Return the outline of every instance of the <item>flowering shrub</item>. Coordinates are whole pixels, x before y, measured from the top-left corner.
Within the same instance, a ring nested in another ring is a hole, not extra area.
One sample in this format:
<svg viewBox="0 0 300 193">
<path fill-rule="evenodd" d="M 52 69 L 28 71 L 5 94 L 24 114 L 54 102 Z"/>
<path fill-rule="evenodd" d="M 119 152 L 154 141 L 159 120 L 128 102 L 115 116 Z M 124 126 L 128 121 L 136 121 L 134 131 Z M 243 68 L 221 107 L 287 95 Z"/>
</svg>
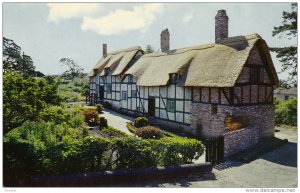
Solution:
<svg viewBox="0 0 300 193">
<path fill-rule="evenodd" d="M 142 138 L 143 139 L 159 139 L 163 137 L 164 137 L 163 133 L 157 128 L 150 126 L 145 126 L 147 127 L 142 127 L 137 129 L 135 133 L 137 136 Z"/>
<path fill-rule="evenodd" d="M 99 118 L 98 113 L 96 110 L 92 109 L 84 109 L 83 112 L 82 112 L 85 118 L 85 122 L 87 122 L 89 126 L 94 126 L 99 125 L 99 120 L 100 122 Z"/>
</svg>

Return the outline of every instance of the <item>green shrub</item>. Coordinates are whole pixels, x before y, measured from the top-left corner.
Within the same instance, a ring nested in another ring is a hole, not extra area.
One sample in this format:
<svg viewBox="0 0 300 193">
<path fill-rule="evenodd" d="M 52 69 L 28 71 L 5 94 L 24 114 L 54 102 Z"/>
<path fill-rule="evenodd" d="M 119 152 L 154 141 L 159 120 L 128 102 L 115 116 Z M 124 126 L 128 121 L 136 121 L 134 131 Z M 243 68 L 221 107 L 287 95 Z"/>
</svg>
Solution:
<svg viewBox="0 0 300 193">
<path fill-rule="evenodd" d="M 136 130 L 133 126 L 131 122 L 128 122 L 127 125 L 128 130 L 132 133 L 135 134 L 136 132 Z"/>
<path fill-rule="evenodd" d="M 89 126 L 94 126 L 99 125 L 99 120 L 100 122 L 99 118 L 98 113 L 96 110 L 90 109 L 84 109 L 83 111 L 84 119 L 85 117 L 85 122 L 87 122 Z"/>
<path fill-rule="evenodd" d="M 60 106 L 52 106 L 42 110 L 40 114 L 40 119 L 46 122 L 53 122 L 57 124 L 60 124 L 64 122 L 67 122 L 70 118 L 71 117 L 68 111 L 64 108 L 64 109 Z"/>
<path fill-rule="evenodd" d="M 106 134 L 110 136 L 111 137 L 124 137 L 128 136 L 127 134 L 117 129 L 110 126 L 104 128 L 100 128 L 100 130 L 101 132 Z"/>
<path fill-rule="evenodd" d="M 282 102 L 278 100 L 277 99 L 277 103 L 275 107 L 275 122 L 277 125 L 282 124 L 288 125 L 291 126 L 296 126 L 297 124 L 297 100 L 296 98 L 292 98 L 290 99 Z"/>
<path fill-rule="evenodd" d="M 148 122 L 148 119 L 144 117 L 136 117 L 138 118 L 134 119 L 134 126 L 139 128 L 142 127 L 146 126 Z"/>
<path fill-rule="evenodd" d="M 126 169 L 139 168 L 152 167 L 156 166 L 156 162 L 154 157 L 151 156 L 151 150 L 150 143 L 144 140 L 140 140 L 136 138 L 132 137 L 128 137 L 124 138 L 117 138 L 113 139 L 112 144 L 112 148 L 116 153 L 116 157 L 114 169 Z"/>
<path fill-rule="evenodd" d="M 83 137 L 87 137 L 89 134 L 89 129 L 85 127 L 82 128 L 82 133 Z"/>
<path fill-rule="evenodd" d="M 195 159 L 199 158 L 203 151 L 204 147 L 199 140 L 177 137 L 166 137 L 159 139 L 149 139 L 145 140 L 129 136 L 122 132 L 109 126 L 108 128 L 104 128 L 100 131 L 113 136 L 112 140 L 99 137 L 90 136 L 86 130 L 75 128 L 70 128 L 70 126 L 64 123 L 59 125 L 49 122 L 25 122 L 22 126 L 7 133 L 4 137 L 3 151 L 4 177 L 4 184 L 13 186 L 22 184 L 23 180 L 31 177 L 38 176 L 58 175 L 121 169 L 126 169 L 165 166 L 176 164 L 181 164 L 190 163 Z"/>
<path fill-rule="evenodd" d="M 108 126 L 107 121 L 108 120 L 104 118 L 106 117 L 100 117 L 100 123 L 99 127 L 100 129 L 103 128 L 107 128 Z"/>
<path fill-rule="evenodd" d="M 44 109 L 49 105 L 58 105 L 61 99 L 58 95 L 57 90 L 57 84 L 53 82 L 49 82 L 46 78 L 23 77 L 20 73 L 9 71 L 5 71 L 3 75 L 3 134 L 15 128 L 20 126 L 27 120 L 32 120 L 36 121 L 40 112 Z"/>
<path fill-rule="evenodd" d="M 103 106 L 101 104 L 97 104 L 96 107 L 97 110 L 99 114 L 101 114 L 103 110 Z"/>
<path fill-rule="evenodd" d="M 164 137 L 163 133 L 157 128 L 150 126 L 146 126 L 144 127 L 138 128 L 135 133 L 136 133 L 137 136 L 142 138 L 143 139 L 159 139 L 163 137 Z"/>
<path fill-rule="evenodd" d="M 111 168 L 106 168 L 108 159 L 106 153 L 104 152 L 108 151 L 111 143 L 110 141 L 104 138 L 92 136 L 87 136 L 89 137 L 85 137 L 83 141 L 83 145 L 81 151 L 83 152 L 82 154 L 82 158 L 81 162 L 85 165 L 85 170 L 86 172 L 97 171 L 102 171 L 106 169 L 110 169 Z"/>
<path fill-rule="evenodd" d="M 203 154 L 204 150 L 204 145 L 199 141 L 195 139 L 186 138 L 178 137 L 165 137 L 158 140 L 149 139 L 150 145 L 152 149 L 152 156 L 156 157 L 156 162 L 157 160 L 158 165 L 169 166 L 167 165 L 179 164 L 192 163 L 193 160 L 197 159 Z"/>
<path fill-rule="evenodd" d="M 85 117 L 84 119 L 84 116 L 81 114 L 78 114 L 74 115 L 74 116 L 70 118 L 69 122 L 70 126 L 75 127 L 73 128 L 78 128 L 78 127 L 83 125 Z"/>
</svg>

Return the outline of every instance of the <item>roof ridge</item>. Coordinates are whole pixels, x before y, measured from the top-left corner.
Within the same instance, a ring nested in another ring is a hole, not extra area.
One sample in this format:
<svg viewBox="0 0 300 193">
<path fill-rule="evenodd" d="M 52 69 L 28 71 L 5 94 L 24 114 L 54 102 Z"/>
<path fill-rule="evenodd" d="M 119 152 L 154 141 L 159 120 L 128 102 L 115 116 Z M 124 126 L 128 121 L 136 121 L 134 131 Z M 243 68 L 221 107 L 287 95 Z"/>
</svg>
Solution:
<svg viewBox="0 0 300 193">
<path fill-rule="evenodd" d="M 254 34 L 244 35 L 246 36 L 241 35 L 237 36 L 229 37 L 225 39 L 221 40 L 219 44 L 227 44 L 234 43 L 238 42 L 251 40 L 254 39 L 262 39 L 262 38 L 259 34 L 255 33 Z"/>
<path fill-rule="evenodd" d="M 106 55 L 114 55 L 119 54 L 123 52 L 130 52 L 136 50 L 141 50 L 143 49 L 139 46 L 134 46 L 132 47 L 131 47 L 124 49 L 114 51 L 106 53 L 108 54 Z"/>
<path fill-rule="evenodd" d="M 163 52 L 155 52 L 143 55 L 143 57 L 156 57 L 172 55 L 180 54 L 191 51 L 198 50 L 208 49 L 209 48 L 214 47 L 214 44 L 202 44 L 204 45 L 199 45 L 195 46 L 182 48 L 171 50 L 165 53 Z"/>
<path fill-rule="evenodd" d="M 238 42 L 251 40 L 254 39 L 262 39 L 260 35 L 256 33 L 252 34 L 251 34 L 243 36 L 235 36 L 227 38 L 221 41 L 220 44 L 210 43 L 193 46 L 189 47 L 185 47 L 171 50 L 167 52 L 155 52 L 147 54 L 146 54 L 142 57 L 156 57 L 172 55 L 180 54 L 191 51 L 197 50 L 201 50 L 211 48 L 215 46 L 216 45 L 220 45 L 224 44 L 224 45 Z"/>
</svg>

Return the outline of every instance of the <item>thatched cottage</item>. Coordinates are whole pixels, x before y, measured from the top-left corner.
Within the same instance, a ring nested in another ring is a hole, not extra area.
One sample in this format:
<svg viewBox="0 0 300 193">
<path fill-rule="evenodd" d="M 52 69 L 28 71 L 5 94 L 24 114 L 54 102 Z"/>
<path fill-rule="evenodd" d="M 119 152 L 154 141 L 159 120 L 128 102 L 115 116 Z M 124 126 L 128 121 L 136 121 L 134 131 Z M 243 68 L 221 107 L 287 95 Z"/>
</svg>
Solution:
<svg viewBox="0 0 300 193">
<path fill-rule="evenodd" d="M 183 127 L 188 131 L 195 133 L 200 133 L 204 136 L 215 136 L 222 135 L 227 132 L 224 122 L 227 115 L 234 116 L 246 117 L 249 123 L 248 127 L 256 129 L 258 137 L 274 136 L 274 119 L 273 88 L 279 81 L 266 42 L 257 34 L 233 37 L 228 37 L 228 18 L 224 10 L 219 10 L 215 18 L 215 43 L 208 44 L 172 50 L 169 49 L 170 34 L 167 29 L 161 32 L 161 52 L 145 54 L 139 46 L 114 52 L 107 53 L 106 45 L 103 46 L 103 57 L 90 73 L 91 89 L 91 102 L 110 102 L 114 108 L 134 114 L 139 114 L 151 117 L 160 123 Z"/>
</svg>

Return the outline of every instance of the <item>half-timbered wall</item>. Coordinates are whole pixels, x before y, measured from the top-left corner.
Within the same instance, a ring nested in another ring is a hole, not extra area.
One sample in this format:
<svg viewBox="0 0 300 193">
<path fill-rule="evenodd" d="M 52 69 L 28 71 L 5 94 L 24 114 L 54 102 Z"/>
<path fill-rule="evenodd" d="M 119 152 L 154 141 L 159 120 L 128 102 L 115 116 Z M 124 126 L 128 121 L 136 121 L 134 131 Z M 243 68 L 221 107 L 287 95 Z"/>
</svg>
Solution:
<svg viewBox="0 0 300 193">
<path fill-rule="evenodd" d="M 90 79 L 94 81 L 89 83 L 93 84 L 93 90 L 95 91 L 90 91 L 91 94 L 92 92 L 97 94 L 97 102 L 106 102 L 104 101 L 110 102 L 113 106 L 113 108 L 118 109 L 122 107 L 121 98 L 121 86 L 122 78 L 123 74 L 117 75 L 112 75 L 117 65 L 112 69 L 107 69 L 107 74 L 103 75 L 105 76 L 100 76 L 100 73 Z M 140 50 L 125 68 L 124 71 L 125 71 L 137 61 L 143 54 Z M 100 89 L 101 85 L 103 87 L 104 91 L 103 99 L 100 98 Z"/>
<path fill-rule="evenodd" d="M 273 85 L 269 75 L 268 68 L 260 55 L 259 50 L 255 47 L 251 53 L 246 64 L 243 69 L 234 87 L 228 88 L 218 88 L 196 87 L 193 88 L 193 95 L 191 109 L 191 127 L 205 136 L 214 136 L 224 134 L 226 131 L 224 120 L 227 113 L 234 115 L 243 116 L 247 117 L 250 123 L 260 127 L 260 137 L 270 136 L 274 135 L 274 116 L 273 93 Z"/>
<path fill-rule="evenodd" d="M 90 92 L 91 96 L 92 94 L 96 94 L 96 78 L 97 80 L 96 76 L 94 76 L 90 78 Z"/>
<path fill-rule="evenodd" d="M 106 101 L 110 102 L 113 106 L 115 108 L 120 108 L 120 88 L 121 80 L 120 76 L 115 76 L 117 75 L 112 76 L 110 71 L 109 74 L 105 76 L 100 76 L 99 79 L 99 86 L 103 86 L 104 91 L 103 102 Z M 99 94 L 98 97 L 100 97 Z"/>
<path fill-rule="evenodd" d="M 154 118 L 185 125 L 190 125 L 190 108 L 192 97 L 190 88 L 180 87 L 175 84 L 171 84 L 167 86 L 151 87 L 138 86 L 134 83 L 137 81 L 133 78 L 130 82 L 127 75 L 121 85 L 121 98 L 120 105 L 122 109 L 133 113 L 137 111 L 138 112 L 143 115 L 148 115 L 148 107 L 149 97 L 154 98 L 155 108 Z M 168 101 L 174 101 L 175 106 L 173 110 L 168 109 L 167 106 Z M 122 98 L 123 92 L 127 92 L 127 98 Z"/>
</svg>

